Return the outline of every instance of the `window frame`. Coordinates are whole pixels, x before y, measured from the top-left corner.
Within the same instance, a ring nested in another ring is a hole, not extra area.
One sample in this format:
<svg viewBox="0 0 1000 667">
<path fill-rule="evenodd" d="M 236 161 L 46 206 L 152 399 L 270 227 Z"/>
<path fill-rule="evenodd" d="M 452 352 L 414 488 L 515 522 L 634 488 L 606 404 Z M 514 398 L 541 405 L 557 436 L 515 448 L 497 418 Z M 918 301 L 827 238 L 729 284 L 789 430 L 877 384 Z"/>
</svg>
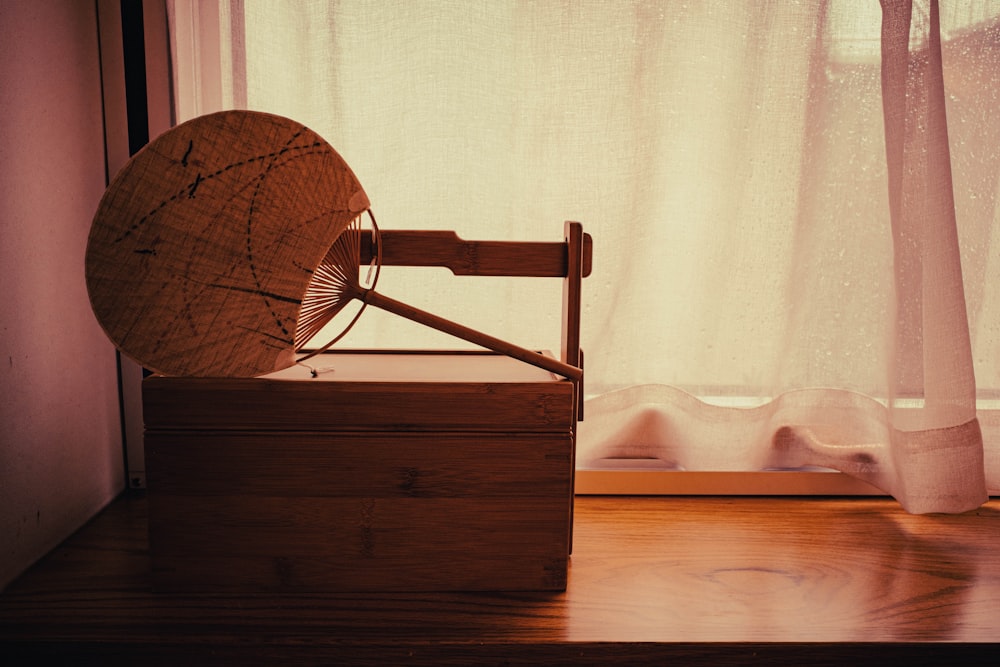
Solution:
<svg viewBox="0 0 1000 667">
<path fill-rule="evenodd" d="M 148 92 L 151 136 L 166 129 L 169 125 L 153 130 L 166 112 L 170 119 L 192 117 L 222 108 L 223 101 L 241 93 L 233 89 L 233 73 L 245 65 L 239 53 L 231 57 L 223 53 L 218 43 L 197 38 L 204 25 L 211 29 L 242 28 L 242 0 L 229 0 L 225 2 L 144 0 L 144 6 L 154 19 L 145 25 L 147 70 L 167 67 L 167 77 L 154 76 Z M 870 496 L 887 494 L 864 482 L 838 471 L 801 470 L 789 471 L 686 471 L 655 469 L 656 461 L 642 459 L 610 461 L 605 468 L 576 468 L 575 477 L 576 495 L 804 495 Z M 122 375 L 126 441 L 130 486 L 140 488 L 146 486 L 142 447 L 141 368 L 123 357 Z M 980 401 L 977 412 L 986 440 L 1000 443 L 1000 401 Z M 1000 453 L 987 453 L 987 468 L 1000 469 Z M 168 14 L 177 25 L 189 26 L 189 31 L 168 29 Z M 101 0 L 101 5 L 118 4 Z"/>
</svg>

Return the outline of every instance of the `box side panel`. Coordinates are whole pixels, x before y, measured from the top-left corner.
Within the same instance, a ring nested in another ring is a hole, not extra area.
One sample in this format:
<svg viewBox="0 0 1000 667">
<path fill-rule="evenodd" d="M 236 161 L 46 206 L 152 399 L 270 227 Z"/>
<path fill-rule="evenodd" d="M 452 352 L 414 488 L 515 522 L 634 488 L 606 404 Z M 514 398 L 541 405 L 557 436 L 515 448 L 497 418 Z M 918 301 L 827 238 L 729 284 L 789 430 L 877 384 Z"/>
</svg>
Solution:
<svg viewBox="0 0 1000 667">
<path fill-rule="evenodd" d="M 167 432 L 147 432 L 147 458 L 154 585 L 161 590 L 232 591 L 439 590 L 560 590 L 565 588 L 572 493 L 572 436 L 552 434 L 434 434 Z"/>
<path fill-rule="evenodd" d="M 477 434 L 428 434 L 176 432 L 148 431 L 145 440 L 149 489 L 159 495 L 313 497 L 434 497 L 485 498 L 499 502 L 516 497 L 566 497 L 570 496 L 571 446 L 569 435 L 511 434 L 504 436 Z"/>
<path fill-rule="evenodd" d="M 574 427 L 574 415 L 566 406 L 572 404 L 574 388 L 570 381 L 539 383 L 499 383 L 321 382 L 270 380 L 258 378 L 237 379 L 149 377 L 143 383 L 143 413 L 147 428 L 235 430 L 332 430 L 465 432 L 472 431 L 567 432 Z"/>
<path fill-rule="evenodd" d="M 291 498 L 215 496 L 208 502 L 192 497 L 173 497 L 169 502 L 170 520 L 159 521 L 152 561 L 154 586 L 158 591 L 237 592 L 564 590 L 566 583 L 566 511 L 547 500 L 523 499 L 500 506 L 453 498 L 415 499 L 356 498 Z"/>
</svg>

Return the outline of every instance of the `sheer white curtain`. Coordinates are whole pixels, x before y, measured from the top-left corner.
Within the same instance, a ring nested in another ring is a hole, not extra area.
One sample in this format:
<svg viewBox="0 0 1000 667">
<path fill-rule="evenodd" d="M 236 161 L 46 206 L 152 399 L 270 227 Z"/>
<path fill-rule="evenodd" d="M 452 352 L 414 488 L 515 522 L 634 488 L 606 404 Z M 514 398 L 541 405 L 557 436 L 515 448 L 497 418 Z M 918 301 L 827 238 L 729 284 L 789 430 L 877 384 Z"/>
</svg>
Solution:
<svg viewBox="0 0 1000 667">
<path fill-rule="evenodd" d="M 604 466 L 639 460 L 663 469 L 748 471 L 816 466 L 841 470 L 884 488 L 912 512 L 968 510 L 1000 486 L 997 404 L 1000 393 L 1000 260 L 995 241 L 999 172 L 1000 8 L 987 0 L 833 0 L 798 3 L 705 1 L 553 2 L 377 1 L 171 0 L 179 119 L 224 108 L 243 107 L 290 116 L 319 132 L 342 154 L 361 179 L 383 228 L 454 229 L 465 238 L 558 239 L 565 219 L 579 220 L 594 238 L 594 273 L 585 283 L 584 320 L 588 405 L 579 440 L 580 466 Z M 384 271 L 380 291 L 519 344 L 558 347 L 559 290 L 517 280 L 463 281 L 446 275 Z M 456 341 L 389 315 L 368 312 L 342 346 L 462 346 Z"/>
</svg>

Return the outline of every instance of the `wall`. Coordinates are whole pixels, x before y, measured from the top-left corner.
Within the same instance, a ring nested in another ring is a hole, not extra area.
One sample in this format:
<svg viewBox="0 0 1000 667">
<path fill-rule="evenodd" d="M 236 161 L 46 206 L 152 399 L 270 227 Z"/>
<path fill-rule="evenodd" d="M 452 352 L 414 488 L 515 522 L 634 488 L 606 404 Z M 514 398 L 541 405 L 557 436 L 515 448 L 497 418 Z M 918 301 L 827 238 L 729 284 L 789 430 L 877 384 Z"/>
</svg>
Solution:
<svg viewBox="0 0 1000 667">
<path fill-rule="evenodd" d="M 83 261 L 89 225 L 105 185 L 99 40 L 95 2 L 57 0 L 0 1 L 0 249 L 0 547 L 0 588 L 70 534 L 122 490 L 124 479 L 114 350 L 91 313 L 85 287 Z"/>
</svg>

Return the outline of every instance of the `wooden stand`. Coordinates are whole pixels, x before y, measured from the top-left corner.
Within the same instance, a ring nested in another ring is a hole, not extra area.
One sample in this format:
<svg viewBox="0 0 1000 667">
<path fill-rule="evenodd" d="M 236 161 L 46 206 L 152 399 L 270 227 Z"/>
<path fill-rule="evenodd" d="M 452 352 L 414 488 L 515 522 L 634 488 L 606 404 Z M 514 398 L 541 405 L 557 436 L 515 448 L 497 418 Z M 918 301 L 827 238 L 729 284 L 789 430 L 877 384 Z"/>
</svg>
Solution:
<svg viewBox="0 0 1000 667">
<path fill-rule="evenodd" d="M 582 373 L 571 381 L 510 357 L 489 353 L 374 352 L 328 352 L 308 365 L 334 369 L 314 377 L 303 365 L 258 378 L 188 378 L 153 376 L 144 380 L 143 397 L 153 587 L 162 591 L 233 592 L 564 590 L 571 542 L 576 422 L 580 415 Z M 458 274 L 563 276 L 564 280 L 564 328 L 561 362 L 582 368 L 579 340 L 580 280 L 589 271 L 591 243 L 577 223 L 568 223 L 565 244 L 471 243 L 437 232 L 383 232 L 383 264 L 446 265 Z"/>
<path fill-rule="evenodd" d="M 325 354 L 320 363 L 334 369 L 315 378 L 302 366 L 259 379 L 149 378 L 143 383 L 153 583 L 158 591 L 350 591 L 561 590 L 565 588 L 571 523 L 575 397 L 572 383 L 508 358 L 490 354 Z"/>
</svg>

